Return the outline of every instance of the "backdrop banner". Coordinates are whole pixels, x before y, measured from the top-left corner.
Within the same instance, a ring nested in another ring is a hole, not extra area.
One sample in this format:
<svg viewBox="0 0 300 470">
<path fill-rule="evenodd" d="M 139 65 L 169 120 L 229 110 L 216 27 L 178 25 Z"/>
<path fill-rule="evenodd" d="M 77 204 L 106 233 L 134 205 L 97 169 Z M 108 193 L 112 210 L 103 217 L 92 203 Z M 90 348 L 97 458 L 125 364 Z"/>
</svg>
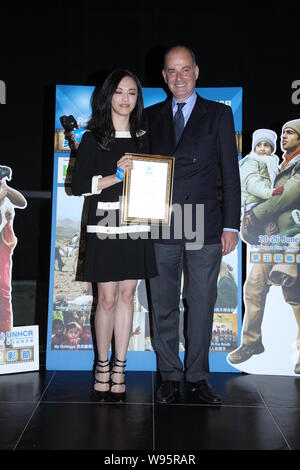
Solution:
<svg viewBox="0 0 300 470">
<path fill-rule="evenodd" d="M 300 257 L 299 251 L 300 235 L 300 118 L 284 123 L 280 137 L 271 129 L 258 129 L 253 133 L 252 147 L 240 162 L 240 169 L 242 193 L 242 210 L 241 235 L 247 246 L 247 274 L 244 286 L 244 297 L 245 313 L 242 328 L 241 347 L 228 354 L 228 362 L 239 370 L 247 373 L 281 375 L 300 375 L 299 351 L 300 347 L 300 279 L 299 275 Z"/>
<path fill-rule="evenodd" d="M 74 131 L 75 141 L 80 142 L 90 115 L 90 100 L 94 87 L 88 86 L 57 85 L 56 90 L 56 102 L 55 123 L 51 245 L 47 350 L 46 366 L 48 370 L 91 370 L 94 362 L 93 329 L 95 305 L 97 301 L 95 286 L 80 280 L 84 251 L 85 220 L 88 197 L 76 197 L 71 195 L 70 182 L 76 151 L 70 149 L 60 120 L 61 116 L 73 116 L 79 125 Z M 223 258 L 218 283 L 218 295 L 215 309 L 210 356 L 210 370 L 222 372 L 239 372 L 226 359 L 228 353 L 236 349 L 240 341 L 241 319 L 241 245 L 235 251 Z M 142 280 L 138 284 L 134 301 L 134 320 L 127 358 L 127 370 L 156 370 L 156 361 L 151 342 L 146 282 Z M 242 88 L 199 88 L 195 90 L 204 98 L 222 102 L 232 107 L 236 132 L 237 146 L 241 157 L 242 123 Z M 144 107 L 163 101 L 166 97 L 164 90 L 157 88 L 143 88 Z M 182 283 L 182 300 L 180 306 L 180 348 L 182 359 L 185 345 L 184 336 L 184 277 Z"/>
<path fill-rule="evenodd" d="M 18 240 L 15 235 L 13 228 L 13 224 L 15 215 L 15 209 L 24 209 L 27 205 L 27 201 L 20 192 L 13 188 L 11 182 L 13 173 L 11 168 L 5 165 L 0 165 L 0 374 L 3 374 L 28 371 L 39 369 L 39 347 L 38 326 L 14 327 L 13 322 L 12 287 L 12 277 L 13 253 Z"/>
</svg>

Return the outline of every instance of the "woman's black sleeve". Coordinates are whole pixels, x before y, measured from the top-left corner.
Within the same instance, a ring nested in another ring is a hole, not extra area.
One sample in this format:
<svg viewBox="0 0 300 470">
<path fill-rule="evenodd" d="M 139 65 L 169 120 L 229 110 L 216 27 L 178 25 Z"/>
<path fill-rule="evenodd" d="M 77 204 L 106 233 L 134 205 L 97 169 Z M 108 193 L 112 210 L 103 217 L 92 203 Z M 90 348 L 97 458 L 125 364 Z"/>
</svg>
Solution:
<svg viewBox="0 0 300 470">
<path fill-rule="evenodd" d="M 92 177 L 95 176 L 95 168 L 94 160 L 95 162 L 96 143 L 95 139 L 91 132 L 86 132 L 83 136 L 77 151 L 74 168 L 73 167 L 71 186 L 73 196 L 74 195 L 79 196 L 83 194 L 91 193 L 92 183 Z"/>
</svg>

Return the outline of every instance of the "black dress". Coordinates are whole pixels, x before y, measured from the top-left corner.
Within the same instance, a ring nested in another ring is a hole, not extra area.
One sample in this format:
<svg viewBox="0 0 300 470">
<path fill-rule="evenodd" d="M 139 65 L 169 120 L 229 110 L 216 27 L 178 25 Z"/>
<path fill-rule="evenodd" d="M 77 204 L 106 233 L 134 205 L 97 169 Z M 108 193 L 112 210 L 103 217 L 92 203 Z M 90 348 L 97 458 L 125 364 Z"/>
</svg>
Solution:
<svg viewBox="0 0 300 470">
<path fill-rule="evenodd" d="M 150 232 L 126 233 L 127 227 L 120 229 L 126 232 L 122 234 L 116 233 L 120 228 L 119 217 L 119 209 L 115 209 L 123 190 L 123 183 L 121 182 L 102 190 L 101 194 L 94 194 L 87 196 L 90 198 L 87 222 L 86 247 L 84 262 L 83 280 L 90 282 L 103 282 L 150 278 L 156 276 L 157 272 L 153 242 L 150 237 Z M 109 145 L 110 150 L 102 150 L 98 146 L 93 132 L 86 132 L 83 136 L 79 146 L 72 176 L 72 195 L 83 195 L 90 194 L 92 189 L 92 177 L 101 175 L 103 177 L 116 173 L 117 162 L 126 152 L 133 153 L 141 153 L 132 137 L 117 137 Z M 101 232 L 97 230 L 105 230 L 105 233 Z"/>
</svg>

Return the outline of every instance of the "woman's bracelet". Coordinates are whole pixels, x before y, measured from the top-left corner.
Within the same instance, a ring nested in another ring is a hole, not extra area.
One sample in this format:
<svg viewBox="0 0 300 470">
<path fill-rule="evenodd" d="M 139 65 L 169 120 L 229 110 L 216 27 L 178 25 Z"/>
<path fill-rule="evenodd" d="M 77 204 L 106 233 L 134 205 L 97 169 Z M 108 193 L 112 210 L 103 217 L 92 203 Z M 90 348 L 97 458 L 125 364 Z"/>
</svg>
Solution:
<svg viewBox="0 0 300 470">
<path fill-rule="evenodd" d="M 124 170 L 120 167 L 117 166 L 117 173 L 116 171 L 115 175 L 117 178 L 118 179 L 121 181 L 125 180 L 124 179 L 125 174 L 125 170 Z"/>
</svg>

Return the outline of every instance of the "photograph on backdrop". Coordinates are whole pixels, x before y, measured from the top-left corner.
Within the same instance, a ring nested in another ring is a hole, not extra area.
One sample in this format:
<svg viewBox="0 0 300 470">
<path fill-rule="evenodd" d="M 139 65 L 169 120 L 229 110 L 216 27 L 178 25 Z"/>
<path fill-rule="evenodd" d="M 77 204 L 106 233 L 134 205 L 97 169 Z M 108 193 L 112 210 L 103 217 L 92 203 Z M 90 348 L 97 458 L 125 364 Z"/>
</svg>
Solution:
<svg viewBox="0 0 300 470">
<path fill-rule="evenodd" d="M 247 245 L 247 277 L 244 287 L 245 314 L 242 327 L 242 345 L 227 356 L 228 361 L 237 368 L 246 372 L 283 375 L 300 374 L 300 331 L 299 247 L 300 241 L 300 118 L 286 122 L 283 126 L 279 144 L 282 154 L 279 159 L 276 153 L 277 135 L 272 129 L 257 129 L 253 134 L 251 152 L 240 160 L 240 169 L 242 197 L 241 237 Z"/>
<path fill-rule="evenodd" d="M 27 206 L 27 201 L 20 191 L 16 190 L 11 186 L 11 182 L 13 173 L 11 168 L 5 165 L 0 165 L 0 367 L 0 375 L 39 369 L 39 339 L 38 326 L 14 326 L 14 311 L 12 281 L 13 256 L 18 240 L 14 232 L 14 227 L 15 209 L 25 209 Z"/>
<path fill-rule="evenodd" d="M 5 343 L 6 334 L 12 331 L 13 325 L 13 309 L 11 299 L 11 293 L 12 289 L 11 284 L 12 280 L 11 276 L 12 270 L 12 258 L 14 249 L 17 243 L 17 239 L 14 233 L 13 227 L 13 223 L 15 215 L 15 208 L 22 209 L 26 208 L 27 204 L 26 200 L 22 194 L 7 183 L 11 181 L 12 177 L 12 169 L 7 166 L 0 165 L 0 257 L 1 261 L 0 266 L 0 325 L 1 343 Z"/>
</svg>

